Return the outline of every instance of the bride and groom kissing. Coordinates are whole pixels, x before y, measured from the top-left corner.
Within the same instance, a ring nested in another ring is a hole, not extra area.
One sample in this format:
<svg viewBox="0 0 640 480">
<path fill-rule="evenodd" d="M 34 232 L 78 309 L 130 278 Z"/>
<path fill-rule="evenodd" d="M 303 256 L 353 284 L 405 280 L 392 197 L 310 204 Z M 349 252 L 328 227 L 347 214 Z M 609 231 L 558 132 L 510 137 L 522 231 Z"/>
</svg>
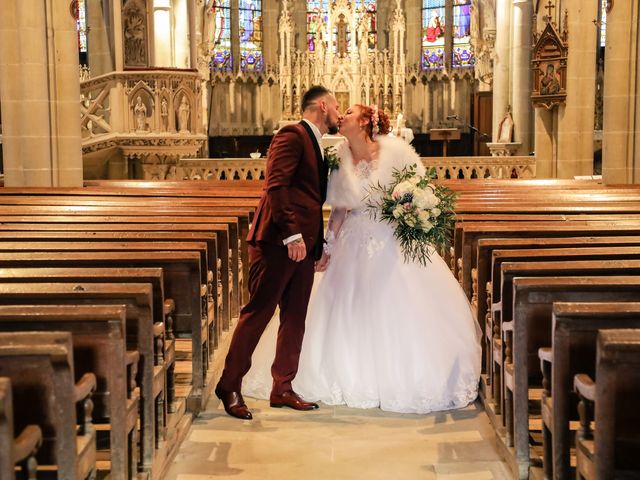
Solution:
<svg viewBox="0 0 640 480">
<path fill-rule="evenodd" d="M 421 172 L 425 171 L 414 149 L 402 140 L 389 136 L 389 117 L 375 106 L 355 105 L 340 115 L 334 94 L 323 86 L 313 86 L 302 96 L 302 122 L 281 128 L 270 143 L 264 189 L 248 237 L 250 267 L 248 281 L 250 300 L 244 306 L 230 344 L 224 370 L 215 391 L 229 416 L 247 420 L 253 417 L 242 395 L 269 399 L 271 407 L 287 407 L 297 410 L 317 410 L 319 401 L 330 405 L 343 404 L 358 408 L 378 408 L 396 412 L 419 413 L 463 407 L 476 398 L 480 367 L 480 335 L 466 298 L 444 261 L 434 251 L 427 266 L 405 262 L 390 225 L 371 218 L 366 205 L 372 194 L 371 186 L 391 183 L 394 170 L 413 165 Z M 337 151 L 339 165 L 330 172 L 321 147 L 322 134 L 339 132 L 346 138 Z M 325 236 L 322 208 L 325 200 L 332 208 Z M 272 319 L 279 307 L 279 319 Z"/>
</svg>

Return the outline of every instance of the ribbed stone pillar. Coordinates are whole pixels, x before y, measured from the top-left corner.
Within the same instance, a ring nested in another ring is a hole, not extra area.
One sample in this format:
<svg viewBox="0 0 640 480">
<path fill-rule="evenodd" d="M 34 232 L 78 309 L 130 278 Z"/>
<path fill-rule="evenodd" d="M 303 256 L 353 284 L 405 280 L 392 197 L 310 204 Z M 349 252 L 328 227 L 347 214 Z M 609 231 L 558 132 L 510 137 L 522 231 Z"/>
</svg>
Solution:
<svg viewBox="0 0 640 480">
<path fill-rule="evenodd" d="M 608 184 L 629 183 L 640 183 L 640 17 L 638 2 L 632 1 L 615 2 L 613 8 L 607 16 L 607 29 L 604 88 L 603 161 L 603 181 Z"/>
<path fill-rule="evenodd" d="M 511 56 L 510 47 L 511 39 L 510 35 L 511 25 L 511 10 L 512 0 L 496 0 L 496 33 L 493 86 L 493 142 L 497 141 L 499 125 L 507 110 L 510 100 L 510 70 Z"/>
<path fill-rule="evenodd" d="M 514 122 L 514 141 L 522 144 L 517 155 L 528 155 L 531 149 L 533 111 L 531 101 L 531 55 L 533 7 L 532 0 L 513 0 L 512 23 L 513 23 L 511 48 L 512 56 L 511 74 L 512 98 L 512 115 Z"/>
</svg>

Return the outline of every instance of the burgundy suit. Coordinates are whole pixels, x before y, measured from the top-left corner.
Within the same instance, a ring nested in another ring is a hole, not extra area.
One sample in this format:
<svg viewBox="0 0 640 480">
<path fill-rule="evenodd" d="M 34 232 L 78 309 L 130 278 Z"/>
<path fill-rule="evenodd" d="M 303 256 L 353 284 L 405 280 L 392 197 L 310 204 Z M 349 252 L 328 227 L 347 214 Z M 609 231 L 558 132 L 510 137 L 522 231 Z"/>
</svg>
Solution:
<svg viewBox="0 0 640 480">
<path fill-rule="evenodd" d="M 248 237 L 250 266 L 248 282 L 250 299 L 241 311 L 239 321 L 233 336 L 219 385 L 223 390 L 240 392 L 242 379 L 251 367 L 251 357 L 263 332 L 275 312 L 276 306 L 280 306 L 280 322 L 275 359 L 272 367 L 273 393 L 281 394 L 291 389 L 291 382 L 297 373 L 299 357 L 305 328 L 305 319 L 314 276 L 314 260 L 320 259 L 324 239 L 322 207 L 326 197 L 328 171 L 323 161 L 320 148 L 309 125 L 304 122 L 282 128 L 274 137 L 269 148 L 264 192 L 258 205 Z M 288 250 L 282 241 L 298 233 L 302 234 L 308 254 L 300 263 L 288 258 Z"/>
</svg>

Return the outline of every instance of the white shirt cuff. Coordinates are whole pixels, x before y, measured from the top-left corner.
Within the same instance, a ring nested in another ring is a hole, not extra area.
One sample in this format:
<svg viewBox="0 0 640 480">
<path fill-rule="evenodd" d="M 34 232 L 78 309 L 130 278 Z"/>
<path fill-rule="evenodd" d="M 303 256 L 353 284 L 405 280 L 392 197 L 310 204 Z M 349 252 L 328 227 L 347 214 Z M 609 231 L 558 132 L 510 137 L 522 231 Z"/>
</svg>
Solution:
<svg viewBox="0 0 640 480">
<path fill-rule="evenodd" d="M 302 234 L 298 233 L 299 234 L 295 234 L 283 240 L 284 245 L 287 245 L 292 242 L 302 238 Z"/>
</svg>

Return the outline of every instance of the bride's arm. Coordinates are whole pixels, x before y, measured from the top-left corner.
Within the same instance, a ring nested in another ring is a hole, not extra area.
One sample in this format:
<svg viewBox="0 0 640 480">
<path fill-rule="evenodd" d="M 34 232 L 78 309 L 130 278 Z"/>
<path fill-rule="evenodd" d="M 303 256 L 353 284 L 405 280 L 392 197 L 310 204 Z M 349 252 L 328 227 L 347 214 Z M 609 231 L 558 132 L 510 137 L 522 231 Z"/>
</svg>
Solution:
<svg viewBox="0 0 640 480">
<path fill-rule="evenodd" d="M 346 208 L 337 208 L 333 207 L 328 222 L 327 231 L 325 237 L 325 243 L 323 247 L 323 252 L 322 257 L 316 264 L 316 271 L 321 272 L 327 268 L 335 241 L 348 211 Z"/>
</svg>

